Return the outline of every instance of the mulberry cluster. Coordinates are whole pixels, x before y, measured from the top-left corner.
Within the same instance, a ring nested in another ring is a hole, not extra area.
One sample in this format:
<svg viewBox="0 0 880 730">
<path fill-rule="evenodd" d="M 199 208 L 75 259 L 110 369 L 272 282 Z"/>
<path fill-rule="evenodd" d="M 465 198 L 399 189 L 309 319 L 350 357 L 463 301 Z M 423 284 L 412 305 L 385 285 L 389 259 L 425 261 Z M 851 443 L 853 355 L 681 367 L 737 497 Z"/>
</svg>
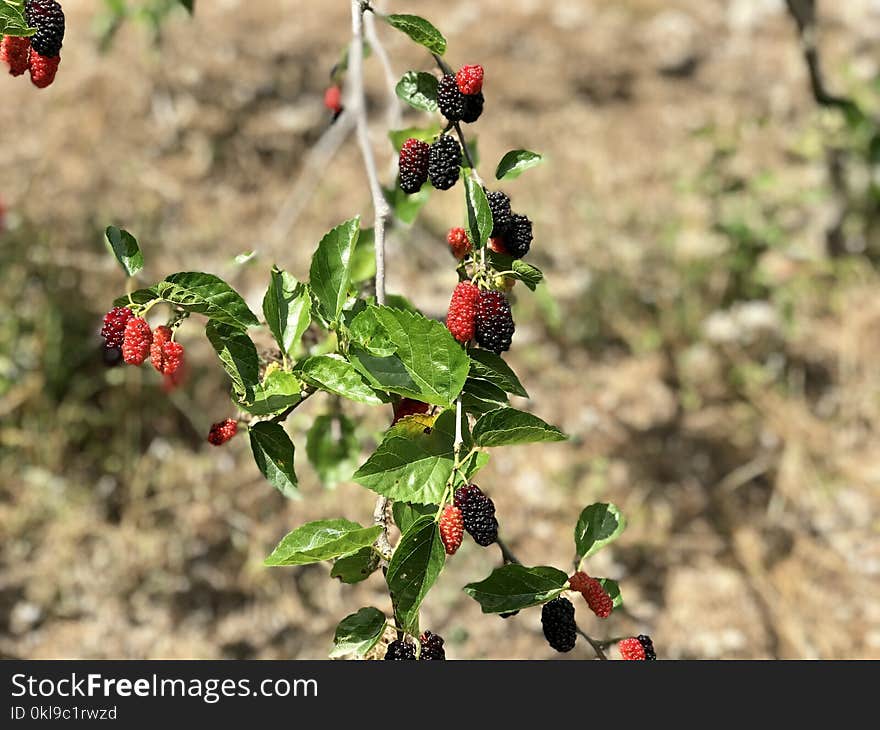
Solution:
<svg viewBox="0 0 880 730">
<path fill-rule="evenodd" d="M 230 440 L 236 435 L 238 428 L 237 420 L 228 418 L 223 421 L 215 423 L 211 426 L 208 437 L 208 442 L 216 446 L 221 446 Z"/>
<path fill-rule="evenodd" d="M 649 636 L 645 635 L 638 635 L 640 636 L 627 638 L 619 642 L 618 647 L 623 659 L 630 661 L 651 661 L 656 660 L 656 655 L 652 641 Z"/>
<path fill-rule="evenodd" d="M 53 82 L 61 59 L 60 55 L 65 29 L 65 16 L 59 3 L 54 0 L 25 0 L 25 19 L 29 26 L 36 28 L 36 33 L 30 38 L 4 36 L 0 42 L 0 59 L 8 65 L 11 75 L 19 76 L 29 69 L 32 83 L 39 88 L 45 88 Z"/>
<path fill-rule="evenodd" d="M 392 661 L 411 660 L 416 660 L 415 648 L 412 644 L 400 639 L 393 641 L 388 645 L 384 659 Z"/>
<path fill-rule="evenodd" d="M 456 74 L 445 74 L 438 83 L 437 100 L 439 110 L 448 121 L 453 123 L 461 121 L 468 123 L 476 122 L 482 114 L 485 101 L 482 91 L 483 79 L 483 70 L 481 66 L 475 65 L 463 66 Z"/>
<path fill-rule="evenodd" d="M 447 505 L 442 513 L 439 522 L 439 529 L 442 541 L 447 555 L 454 555 L 462 543 L 464 524 L 462 511 L 458 506 L 452 505 Z"/>
<path fill-rule="evenodd" d="M 399 172 L 401 189 L 408 194 L 417 193 L 428 179 L 429 153 L 430 148 L 427 143 L 411 137 L 405 142 L 401 148 L 399 159 Z"/>
<path fill-rule="evenodd" d="M 572 603 L 563 597 L 559 597 L 544 604 L 542 608 L 541 620 L 544 635 L 551 647 L 560 653 L 568 652 L 574 648 L 576 641 L 575 609 Z"/>
<path fill-rule="evenodd" d="M 533 226 L 531 220 L 526 216 L 512 212 L 510 198 L 504 193 L 500 191 L 486 191 L 487 198 L 493 219 L 493 228 L 489 248 L 497 253 L 506 254 L 518 259 L 528 254 L 533 240 Z"/>
<path fill-rule="evenodd" d="M 420 638 L 421 649 L 419 659 L 423 661 L 431 661 L 446 660 L 444 645 L 444 639 L 440 636 L 429 631 L 425 631 Z"/>
<path fill-rule="evenodd" d="M 453 293 L 448 310 L 446 323 L 447 327 L 455 339 L 462 343 L 466 343 L 473 339 L 475 334 L 475 319 L 477 303 L 480 296 L 480 291 L 477 286 L 468 281 L 458 283 Z"/>
<path fill-rule="evenodd" d="M 454 492 L 454 505 L 461 510 L 464 527 L 478 545 L 485 547 L 495 542 L 498 535 L 498 522 L 495 516 L 495 506 L 491 499 L 477 486 L 472 484 L 460 487 Z"/>
<path fill-rule="evenodd" d="M 429 153 L 428 176 L 433 187 L 439 190 L 447 190 L 453 187 L 459 178 L 462 161 L 462 151 L 458 141 L 449 135 L 443 134 L 430 146 Z"/>
<path fill-rule="evenodd" d="M 163 325 L 152 331 L 148 323 L 142 317 L 136 317 L 129 307 L 115 307 L 105 314 L 100 333 L 104 339 L 103 354 L 104 362 L 109 366 L 118 364 L 120 359 L 127 364 L 139 366 L 149 359 L 154 368 L 164 376 L 163 387 L 166 393 L 182 383 L 185 376 L 184 346 L 172 340 L 172 329 Z"/>
<path fill-rule="evenodd" d="M 494 291 L 481 291 L 476 304 L 475 315 L 475 335 L 477 343 L 482 347 L 496 353 L 500 353 L 509 349 L 511 345 L 515 327 L 509 302 L 502 292 Z"/>
</svg>

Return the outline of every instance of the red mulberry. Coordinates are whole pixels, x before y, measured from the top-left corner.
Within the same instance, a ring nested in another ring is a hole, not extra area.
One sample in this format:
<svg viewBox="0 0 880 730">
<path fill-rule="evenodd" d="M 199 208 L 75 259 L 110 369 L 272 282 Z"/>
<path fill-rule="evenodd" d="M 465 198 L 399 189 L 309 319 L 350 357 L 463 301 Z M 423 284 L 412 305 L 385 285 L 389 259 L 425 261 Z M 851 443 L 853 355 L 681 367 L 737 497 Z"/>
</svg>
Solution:
<svg viewBox="0 0 880 730">
<path fill-rule="evenodd" d="M 39 88 L 45 88 L 52 84 L 55 78 L 56 73 L 61 60 L 60 56 L 49 57 L 41 55 L 35 51 L 33 46 L 30 51 L 29 60 L 30 77 L 33 85 Z"/>
<path fill-rule="evenodd" d="M 475 336 L 475 319 L 476 305 L 480 295 L 480 291 L 477 286 L 468 281 L 458 283 L 453 293 L 448 310 L 446 323 L 447 327 L 455 339 L 462 343 L 469 342 Z"/>
<path fill-rule="evenodd" d="M 223 421 L 213 424 L 210 429 L 208 437 L 209 443 L 216 446 L 220 446 L 226 443 L 236 435 L 238 428 L 237 420 L 228 418 Z"/>
<path fill-rule="evenodd" d="M 480 65 L 465 65 L 456 74 L 456 80 L 457 86 L 461 93 L 467 95 L 475 95 L 482 91 L 484 76 L 484 68 Z"/>
<path fill-rule="evenodd" d="M 150 354 L 150 349 L 152 342 L 152 334 L 148 323 L 142 318 L 136 317 L 129 320 L 125 327 L 122 347 L 123 359 L 127 364 L 140 365 L 145 361 Z"/>
<path fill-rule="evenodd" d="M 0 42 L 0 59 L 8 65 L 12 76 L 20 76 L 27 70 L 30 45 L 30 39 L 25 37 L 4 36 Z"/>
<path fill-rule="evenodd" d="M 439 521 L 439 528 L 442 541 L 447 555 L 454 555 L 462 543 L 464 525 L 462 512 L 459 507 L 452 505 L 447 505 L 444 510 Z"/>
<path fill-rule="evenodd" d="M 454 227 L 449 230 L 447 236 L 447 242 L 453 255 L 456 259 L 461 260 L 472 251 L 472 245 L 464 228 L 460 227 Z"/>
</svg>

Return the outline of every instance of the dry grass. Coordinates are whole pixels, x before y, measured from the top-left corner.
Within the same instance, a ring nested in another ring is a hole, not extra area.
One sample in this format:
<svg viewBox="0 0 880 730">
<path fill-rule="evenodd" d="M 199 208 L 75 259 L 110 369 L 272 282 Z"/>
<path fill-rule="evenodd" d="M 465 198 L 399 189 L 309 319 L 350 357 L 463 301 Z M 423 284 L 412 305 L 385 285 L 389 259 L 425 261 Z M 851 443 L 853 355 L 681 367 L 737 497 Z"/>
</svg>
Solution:
<svg viewBox="0 0 880 730">
<path fill-rule="evenodd" d="M 487 68 L 487 112 L 477 127 L 486 172 L 507 148 L 530 147 L 546 152 L 549 163 L 509 186 L 516 203 L 536 219 L 535 263 L 547 272 L 550 297 L 517 296 L 518 345 L 510 357 L 534 398 L 528 407 L 573 434 L 569 444 L 497 452 L 480 484 L 495 497 L 506 538 L 526 562 L 566 566 L 571 559 L 571 531 L 580 507 L 597 499 L 616 501 L 631 519 L 625 537 L 594 560 L 594 572 L 620 579 L 627 611 L 588 629 L 597 636 L 647 631 L 665 657 L 880 657 L 878 524 L 880 304 L 877 272 L 865 255 L 828 259 L 823 238 L 837 202 L 829 193 L 821 147 L 831 122 L 815 114 L 790 26 L 777 2 L 438 1 L 417 6 L 448 33 L 452 62 L 480 59 Z M 202 442 L 209 423 L 229 414 L 222 377 L 195 321 L 183 328 L 195 370 L 188 386 L 167 401 L 147 373 L 104 369 L 98 360 L 95 322 L 124 282 L 100 246 L 100 228 L 111 221 L 137 232 L 148 258 L 145 282 L 177 270 L 206 269 L 229 279 L 257 305 L 273 261 L 304 277 L 315 241 L 333 224 L 369 207 L 355 147 L 343 145 L 289 236 L 277 240 L 273 226 L 308 150 L 327 124 L 320 96 L 347 29 L 344 3 L 290 10 L 279 0 L 202 3 L 195 21 L 171 22 L 160 53 L 134 28 L 125 28 L 109 55 L 100 56 L 90 36 L 91 1 L 68 0 L 69 33 L 58 83 L 46 93 L 0 78 L 4 197 L 12 210 L 12 229 L 0 242 L 3 316 L 0 330 L 0 654 L 27 657 L 323 657 L 338 619 L 364 605 L 388 606 L 379 575 L 354 588 L 327 580 L 327 568 L 263 569 L 261 560 L 288 528 L 324 516 L 366 519 L 373 500 L 353 484 L 324 491 L 299 448 L 304 501 L 285 502 L 259 477 L 243 439 L 218 452 Z M 535 610 L 508 621 L 483 616 L 459 586 L 489 573 L 498 555 L 469 545 L 452 561 L 425 606 L 423 625 L 445 635 L 451 657 L 550 657 Z M 418 226 L 392 234 L 390 285 L 430 313 L 442 312 L 454 279 L 441 233 L 460 219 L 459 195 L 435 195 Z M 826 8 L 825 61 L 839 87 L 861 88 L 879 73 L 871 54 L 880 19 L 862 0 Z M 397 70 L 427 62 L 402 39 L 387 37 Z M 327 402 L 315 397 L 290 423 L 297 442 Z M 365 412 L 361 432 L 366 452 L 388 415 Z M 762 246 L 740 279 L 732 272 L 754 239 Z M 373 68 L 372 100 L 378 113 L 383 96 L 380 74 Z M 260 255 L 243 268 L 232 257 L 253 248 Z"/>
</svg>

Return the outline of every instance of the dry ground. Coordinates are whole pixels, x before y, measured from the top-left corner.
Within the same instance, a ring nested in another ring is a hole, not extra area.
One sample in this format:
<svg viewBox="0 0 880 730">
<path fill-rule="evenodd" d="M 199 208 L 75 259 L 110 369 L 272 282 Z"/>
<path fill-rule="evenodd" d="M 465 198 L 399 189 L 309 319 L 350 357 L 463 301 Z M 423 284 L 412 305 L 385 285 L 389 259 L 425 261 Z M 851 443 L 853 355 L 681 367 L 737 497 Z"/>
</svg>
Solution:
<svg viewBox="0 0 880 730">
<path fill-rule="evenodd" d="M 486 173 L 507 148 L 528 147 L 547 153 L 548 163 L 508 187 L 537 223 L 533 261 L 546 271 L 550 297 L 519 296 L 517 344 L 510 358 L 533 396 L 529 408 L 573 434 L 569 443 L 497 452 L 480 483 L 495 498 L 507 539 L 525 562 L 566 566 L 572 557 L 571 532 L 580 507 L 594 500 L 616 501 L 631 520 L 623 539 L 595 559 L 595 572 L 620 579 L 627 610 L 602 624 L 582 622 L 597 637 L 647 631 L 664 657 L 880 657 L 880 553 L 878 545 L 880 291 L 876 271 L 858 256 L 844 274 L 827 276 L 823 233 L 833 212 L 821 156 L 804 153 L 820 133 L 793 30 L 780 2 L 765 0 L 517 0 L 394 2 L 394 10 L 424 13 L 448 34 L 451 63 L 480 61 L 487 67 L 487 111 L 477 126 Z M 327 579 L 327 566 L 266 570 L 260 561 L 289 528 L 329 515 L 366 520 L 373 499 L 353 484 L 325 492 L 299 452 L 304 501 L 285 502 L 261 479 L 241 438 L 220 452 L 202 442 L 209 423 L 229 414 L 221 376 L 194 321 L 183 330 L 195 365 L 191 383 L 167 402 L 146 374 L 103 369 L 97 360 L 96 319 L 125 284 L 100 245 L 100 228 L 112 221 L 138 233 L 147 255 L 146 282 L 178 270 L 205 269 L 226 277 L 258 303 L 274 260 L 302 277 L 319 235 L 354 212 L 370 212 L 355 147 L 347 143 L 315 183 L 312 198 L 289 232 L 276 223 L 311 146 L 327 125 L 320 95 L 346 36 L 348 2 L 200 1 L 195 21 L 175 16 L 158 51 L 137 27 L 126 27 L 106 56 L 99 54 L 90 29 L 95 2 L 67 0 L 69 31 L 57 84 L 43 94 L 12 78 L 0 78 L 1 192 L 12 210 L 2 266 L 5 389 L 0 402 L 0 655 L 25 657 L 324 657 L 337 621 L 362 605 L 388 606 L 380 575 L 354 588 Z M 728 243 L 716 231 L 717 207 L 749 205 L 738 193 L 710 198 L 700 183 L 724 145 L 733 145 L 725 173 L 752 182 L 772 170 L 773 223 L 782 243 L 760 263 L 770 285 L 803 282 L 786 304 L 765 296 L 757 309 L 695 305 L 684 273 L 694 260 L 710 266 Z M 508 621 L 483 616 L 459 586 L 489 573 L 498 554 L 467 545 L 450 565 L 425 605 L 423 625 L 445 635 L 451 657 L 551 658 L 534 609 Z M 443 312 L 454 277 L 441 235 L 460 219 L 459 194 L 435 195 L 417 228 L 395 230 L 390 246 L 390 286 L 433 314 Z M 826 68 L 840 87 L 878 77 L 878 2 L 823 3 Z M 383 32 L 397 72 L 429 64 L 405 39 Z M 290 422 L 297 441 L 326 403 L 316 398 Z M 379 72 L 371 70 L 371 103 L 380 125 L 384 95 Z M 364 429 L 365 451 L 388 415 L 369 414 Z M 730 335 L 732 312 L 758 333 Z M 256 261 L 241 267 L 232 258 L 254 248 Z M 374 140 L 391 162 L 379 131 Z"/>
</svg>

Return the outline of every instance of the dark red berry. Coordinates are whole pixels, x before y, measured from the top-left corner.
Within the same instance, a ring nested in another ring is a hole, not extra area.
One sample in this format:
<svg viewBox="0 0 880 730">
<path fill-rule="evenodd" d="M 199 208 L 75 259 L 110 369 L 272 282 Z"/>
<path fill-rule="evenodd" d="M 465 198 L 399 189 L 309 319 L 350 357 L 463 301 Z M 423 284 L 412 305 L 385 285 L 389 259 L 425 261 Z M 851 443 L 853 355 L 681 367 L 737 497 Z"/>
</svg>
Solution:
<svg viewBox="0 0 880 730">
<path fill-rule="evenodd" d="M 467 95 L 475 95 L 482 91 L 484 76 L 484 68 L 480 65 L 465 65 L 456 74 L 456 80 L 457 86 L 461 93 Z"/>
<path fill-rule="evenodd" d="M 489 239 L 488 247 L 492 251 L 499 254 L 503 254 L 508 255 L 509 253 L 507 249 L 505 244 L 505 240 L 501 237 L 494 237 Z"/>
<path fill-rule="evenodd" d="M 476 306 L 480 292 L 477 286 L 468 281 L 464 281 L 457 285 L 452 295 L 447 315 L 446 323 L 447 327 L 457 341 L 465 343 L 473 339 L 475 332 L 475 318 Z"/>
<path fill-rule="evenodd" d="M 223 421 L 215 423 L 211 426 L 208 437 L 208 442 L 216 446 L 223 445 L 236 435 L 238 428 L 237 420 L 228 418 Z"/>
<path fill-rule="evenodd" d="M 491 499 L 476 485 L 471 484 L 460 487 L 454 493 L 454 504 L 461 510 L 462 514 L 464 527 L 478 545 L 485 547 L 495 542 L 498 535 L 498 522 L 495 516 L 495 506 Z"/>
<path fill-rule="evenodd" d="M 472 245 L 464 228 L 460 227 L 454 227 L 449 230 L 447 236 L 447 242 L 453 255 L 456 259 L 461 260 L 472 251 Z"/>
<path fill-rule="evenodd" d="M 32 48 L 30 48 L 29 63 L 30 76 L 32 84 L 39 88 L 45 88 L 52 84 L 55 78 L 56 73 L 61 60 L 60 56 L 48 57 L 41 55 Z"/>
<path fill-rule="evenodd" d="M 462 543 L 464 525 L 462 512 L 460 508 L 454 505 L 447 505 L 443 511 L 439 523 L 439 529 L 442 541 L 447 555 L 454 555 Z"/>
<path fill-rule="evenodd" d="M 641 642 L 636 638 L 627 638 L 619 642 L 618 646 L 622 659 L 630 661 L 640 661 L 646 659 L 646 652 Z"/>
<path fill-rule="evenodd" d="M 415 647 L 411 644 L 399 639 L 393 641 L 388 645 L 384 659 L 393 661 L 408 660 L 416 660 Z"/>
<path fill-rule="evenodd" d="M 447 190 L 453 187 L 459 178 L 462 159 L 462 151 L 458 141 L 451 136 L 443 134 L 430 146 L 429 155 L 428 176 L 433 187 L 439 190 Z"/>
<path fill-rule="evenodd" d="M 502 292 L 495 291 L 481 291 L 476 305 L 475 316 L 475 335 L 477 343 L 485 349 L 498 353 L 508 350 L 512 342 L 515 327 L 509 302 Z"/>
<path fill-rule="evenodd" d="M 26 0 L 25 7 L 25 17 L 30 27 L 37 28 L 37 32 L 31 39 L 31 46 L 39 54 L 46 57 L 57 57 L 61 49 L 65 31 L 65 16 L 60 4 L 55 0 Z"/>
<path fill-rule="evenodd" d="M 26 37 L 4 36 L 0 42 L 0 59 L 8 65 L 12 76 L 21 76 L 28 68 L 28 61 L 30 45 L 30 39 Z"/>
<path fill-rule="evenodd" d="M 576 627 L 574 618 L 575 612 L 573 604 L 564 597 L 559 597 L 544 604 L 542 608 L 541 621 L 544 635 L 551 647 L 559 652 L 567 652 L 574 648 L 576 641 Z"/>
<path fill-rule="evenodd" d="M 104 348 L 121 348 L 125 332 L 125 328 L 130 319 L 132 319 L 134 315 L 131 309 L 127 307 L 114 307 L 104 316 L 100 334 L 105 339 Z"/>
<path fill-rule="evenodd" d="M 140 365 L 149 357 L 152 340 L 152 334 L 148 323 L 143 318 L 135 317 L 128 321 L 125 327 L 122 347 L 123 359 L 127 364 Z"/>
<path fill-rule="evenodd" d="M 419 659 L 425 661 L 446 660 L 443 638 L 429 631 L 425 631 L 420 638 L 421 649 Z"/>
<path fill-rule="evenodd" d="M 400 187 L 407 195 L 417 193 L 428 178 L 430 147 L 427 143 L 411 137 L 403 145 L 400 152 L 399 163 Z"/>
</svg>

